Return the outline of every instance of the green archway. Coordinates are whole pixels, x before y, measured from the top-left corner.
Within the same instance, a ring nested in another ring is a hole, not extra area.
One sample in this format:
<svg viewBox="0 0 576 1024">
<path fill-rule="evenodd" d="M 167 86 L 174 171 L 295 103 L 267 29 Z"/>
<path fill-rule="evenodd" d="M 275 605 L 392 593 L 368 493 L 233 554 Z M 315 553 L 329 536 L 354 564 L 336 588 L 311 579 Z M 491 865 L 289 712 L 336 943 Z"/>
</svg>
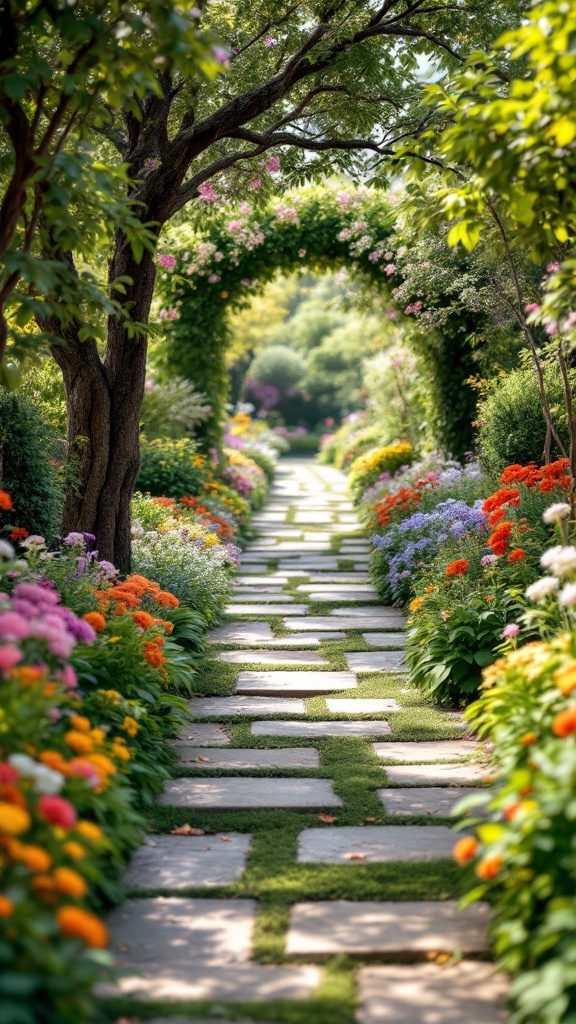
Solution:
<svg viewBox="0 0 576 1024">
<path fill-rule="evenodd" d="M 373 190 L 317 187 L 288 193 L 255 212 L 248 203 L 212 215 L 201 233 L 179 228 L 158 258 L 163 270 L 158 288 L 162 307 L 158 313 L 167 328 L 166 365 L 169 372 L 188 378 L 210 397 L 214 413 L 206 428 L 210 437 L 216 440 L 228 389 L 225 355 L 229 338 L 228 315 L 231 310 L 248 306 L 253 296 L 280 272 L 292 272 L 300 266 L 320 272 L 346 267 L 350 274 L 366 283 L 389 309 L 391 316 L 418 319 L 425 314 L 426 298 L 418 298 L 400 308 L 394 298 L 394 290 L 402 284 L 401 260 L 396 259 L 395 210 L 383 193 Z M 470 446 L 475 395 L 466 382 L 474 370 L 468 339 L 471 327 L 461 315 L 451 314 L 442 338 L 425 329 L 425 322 L 418 323 L 419 348 L 432 368 L 436 386 L 436 426 L 439 443 L 456 455 Z"/>
</svg>

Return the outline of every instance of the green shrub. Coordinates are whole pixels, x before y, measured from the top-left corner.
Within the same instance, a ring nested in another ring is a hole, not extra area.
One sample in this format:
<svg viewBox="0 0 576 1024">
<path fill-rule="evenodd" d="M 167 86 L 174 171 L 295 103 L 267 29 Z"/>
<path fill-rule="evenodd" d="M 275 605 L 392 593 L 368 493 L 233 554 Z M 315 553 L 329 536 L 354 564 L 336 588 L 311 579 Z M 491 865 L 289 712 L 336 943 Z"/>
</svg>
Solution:
<svg viewBox="0 0 576 1024">
<path fill-rule="evenodd" d="M 546 426 L 540 403 L 537 381 L 532 367 L 515 370 L 506 374 L 502 373 L 488 384 L 478 411 L 479 432 L 478 439 L 482 460 L 489 471 L 497 475 L 509 464 L 541 463 L 545 444 Z M 546 391 L 551 409 L 554 423 L 566 451 L 569 449 L 570 440 L 559 369 L 553 364 L 546 367 L 545 374 Z M 552 455 L 557 458 L 562 454 L 553 442 Z"/>
<path fill-rule="evenodd" d="M 272 455 L 265 452 L 256 446 L 252 447 L 249 445 L 242 449 L 242 453 L 254 461 L 264 472 L 269 482 L 271 482 L 274 476 L 275 471 L 276 461 Z"/>
<path fill-rule="evenodd" d="M 206 477 L 205 460 L 199 455 L 197 442 L 189 438 L 183 438 L 178 440 L 158 439 L 149 442 L 144 439 L 141 444 L 141 463 L 136 485 L 138 490 L 160 497 L 171 497 L 177 499 L 185 495 L 197 495 L 201 490 Z"/>
<path fill-rule="evenodd" d="M 313 454 L 318 452 L 320 444 L 320 437 L 315 434 L 308 434 L 300 436 L 292 436 L 288 438 L 289 450 L 292 453 L 304 453 L 308 452 Z"/>
<path fill-rule="evenodd" d="M 62 491 L 55 468 L 50 461 L 53 454 L 53 437 L 35 406 L 27 399 L 16 393 L 9 393 L 0 388 L 0 475 L 1 485 L 11 496 L 14 508 L 10 513 L 0 513 L 0 526 L 9 524 L 26 528 L 30 534 L 40 534 L 50 539 L 58 530 L 60 525 L 62 502 Z"/>
<path fill-rule="evenodd" d="M 413 458 L 413 450 L 411 445 L 405 441 L 390 445 L 376 449 L 354 460 L 350 468 L 349 481 L 349 488 L 355 499 L 359 499 L 364 491 L 375 483 L 384 472 L 393 473 L 402 466 L 410 463 Z"/>
<path fill-rule="evenodd" d="M 248 373 L 248 378 L 253 378 L 265 384 L 274 386 L 284 393 L 297 386 L 305 372 L 305 362 L 301 355 L 289 346 L 281 345 L 270 345 L 255 357 L 250 366 Z"/>
</svg>

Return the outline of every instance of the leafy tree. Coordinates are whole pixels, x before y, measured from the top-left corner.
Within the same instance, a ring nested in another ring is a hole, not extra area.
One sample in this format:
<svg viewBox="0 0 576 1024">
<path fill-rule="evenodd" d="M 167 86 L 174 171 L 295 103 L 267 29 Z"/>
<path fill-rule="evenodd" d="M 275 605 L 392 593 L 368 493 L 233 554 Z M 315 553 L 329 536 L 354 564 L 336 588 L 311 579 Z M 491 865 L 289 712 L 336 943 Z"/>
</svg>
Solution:
<svg viewBox="0 0 576 1024">
<path fill-rule="evenodd" d="M 97 129 L 117 151 L 114 159 L 104 147 L 102 156 L 116 169 L 114 199 L 125 207 L 109 211 L 100 196 L 109 179 L 94 193 L 84 188 L 81 239 L 70 234 L 71 217 L 66 216 L 67 231 L 44 234 L 54 274 L 66 274 L 64 283 L 43 281 L 53 305 L 42 325 L 66 344 L 53 348 L 67 385 L 70 439 L 89 438 L 81 464 L 83 484 L 78 497 L 70 496 L 65 509 L 65 530 L 73 526 L 97 533 L 100 553 L 127 568 L 130 559 L 129 500 L 138 466 L 138 423 L 146 370 L 146 326 L 153 294 L 156 264 L 148 243 L 192 201 L 273 188 L 276 163 L 262 167 L 270 151 L 283 152 L 284 170 L 296 180 L 344 169 L 355 173 L 394 154 L 400 140 L 422 131 L 431 116 L 415 109 L 422 60 L 429 59 L 439 67 L 460 63 L 467 49 L 483 45 L 496 30 L 512 25 L 525 5 L 521 0 L 505 0 L 496 7 L 488 0 L 454 4 L 451 0 L 384 0 L 379 4 L 302 2 L 279 12 L 274 0 L 260 0 L 248 6 L 227 0 L 206 0 L 199 26 L 220 35 L 230 51 L 229 74 L 206 83 L 198 76 L 198 45 L 191 25 L 173 4 L 108 5 L 26 4 L 22 20 L 21 7 L 4 0 L 0 75 L 10 110 L 5 124 L 17 173 L 32 152 L 33 166 L 10 190 L 8 245 L 22 232 L 17 252 L 27 254 L 33 241 L 26 232 L 39 218 L 33 202 L 45 189 L 33 187 L 43 156 L 70 156 L 76 120 L 71 114 L 86 84 L 114 78 L 107 97 L 85 89 L 92 102 L 81 122 L 85 131 Z M 106 356 L 101 359 L 91 319 L 83 317 L 64 286 L 103 219 L 114 227 L 114 239 L 108 262 L 109 286 L 117 306 L 107 306 Z M 46 149 L 28 146 L 30 124 L 50 122 L 63 99 L 68 121 L 57 120 Z M 134 34 L 134 53 L 111 61 L 107 40 L 122 40 L 132 12 L 140 29 Z M 74 189 L 68 180 L 51 204 L 73 210 Z M 91 73 L 75 77 L 88 45 Z M 132 92 L 124 76 L 130 62 L 139 87 Z M 42 271 L 32 268 L 27 272 L 34 291 Z M 53 180 L 45 170 L 43 180 L 50 192 Z M 17 129 L 22 112 L 26 118 L 26 131 Z M 49 95 L 54 109 L 44 113 Z M 59 150 L 50 149 L 57 134 Z M 25 203 L 11 200 L 25 193 Z"/>
</svg>

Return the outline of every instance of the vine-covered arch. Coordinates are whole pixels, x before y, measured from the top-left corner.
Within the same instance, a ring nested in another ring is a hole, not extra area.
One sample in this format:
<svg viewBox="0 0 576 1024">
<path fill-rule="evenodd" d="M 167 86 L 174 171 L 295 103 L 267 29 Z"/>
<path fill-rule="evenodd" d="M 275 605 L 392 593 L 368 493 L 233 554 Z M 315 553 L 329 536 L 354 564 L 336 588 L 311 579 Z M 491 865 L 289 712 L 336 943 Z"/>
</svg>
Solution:
<svg viewBox="0 0 576 1024">
<path fill-rule="evenodd" d="M 403 283 L 401 260 L 397 260 L 396 210 L 384 193 L 375 190 L 317 187 L 291 192 L 256 211 L 247 202 L 232 210 L 213 212 L 200 233 L 180 228 L 170 237 L 158 258 L 163 270 L 159 284 L 159 318 L 166 323 L 167 341 L 165 360 L 169 372 L 188 378 L 209 397 L 214 413 L 207 427 L 211 439 L 217 436 L 228 388 L 225 354 L 229 338 L 228 316 L 231 310 L 245 307 L 277 274 L 301 268 L 322 271 L 346 268 L 352 276 L 367 284 L 394 318 L 403 317 L 419 321 L 420 349 L 437 374 L 439 385 L 436 399 L 440 437 L 446 448 L 457 454 L 470 444 L 469 427 L 474 396 L 465 383 L 474 370 L 466 340 L 471 327 L 453 315 L 446 331 L 447 346 L 425 328 L 425 299 L 418 294 L 409 302 L 394 295 Z M 442 429 L 442 409 L 450 410 L 446 422 L 450 429 Z"/>
</svg>

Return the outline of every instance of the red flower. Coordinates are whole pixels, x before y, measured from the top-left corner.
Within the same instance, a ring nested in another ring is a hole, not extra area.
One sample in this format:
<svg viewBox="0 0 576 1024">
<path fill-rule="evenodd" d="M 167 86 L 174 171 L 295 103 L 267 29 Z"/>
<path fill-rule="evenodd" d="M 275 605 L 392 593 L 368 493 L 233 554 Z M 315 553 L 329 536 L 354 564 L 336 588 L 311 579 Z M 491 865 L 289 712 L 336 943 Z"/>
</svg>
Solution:
<svg viewBox="0 0 576 1024">
<path fill-rule="evenodd" d="M 61 827 L 67 830 L 73 828 L 76 823 L 77 818 L 75 809 L 70 802 L 58 796 L 47 795 L 43 795 L 39 798 L 38 805 L 38 812 L 42 818 L 50 824 Z"/>
<path fill-rule="evenodd" d="M 520 548 L 515 548 L 508 556 L 508 561 L 513 564 L 523 561 L 525 558 L 525 553 L 524 549 Z"/>
<path fill-rule="evenodd" d="M 25 528 L 21 527 L 19 528 L 14 528 L 11 532 L 9 536 L 12 541 L 20 541 L 28 536 L 28 532 Z"/>
<path fill-rule="evenodd" d="M 4 511 L 10 511 L 13 507 L 11 498 L 9 494 L 5 490 L 0 490 L 0 509 Z"/>
<path fill-rule="evenodd" d="M 451 577 L 458 576 L 463 576 L 468 571 L 469 565 L 469 561 L 464 559 L 459 560 L 455 560 L 447 566 L 445 571 L 447 576 Z"/>
<path fill-rule="evenodd" d="M 482 508 L 485 513 L 488 514 L 505 505 L 520 506 L 520 492 L 515 488 L 502 488 L 486 499 L 483 503 Z"/>
<path fill-rule="evenodd" d="M 576 732 L 576 707 L 566 709 L 559 713 L 554 719 L 552 723 L 552 731 L 557 737 L 565 738 Z"/>
</svg>

